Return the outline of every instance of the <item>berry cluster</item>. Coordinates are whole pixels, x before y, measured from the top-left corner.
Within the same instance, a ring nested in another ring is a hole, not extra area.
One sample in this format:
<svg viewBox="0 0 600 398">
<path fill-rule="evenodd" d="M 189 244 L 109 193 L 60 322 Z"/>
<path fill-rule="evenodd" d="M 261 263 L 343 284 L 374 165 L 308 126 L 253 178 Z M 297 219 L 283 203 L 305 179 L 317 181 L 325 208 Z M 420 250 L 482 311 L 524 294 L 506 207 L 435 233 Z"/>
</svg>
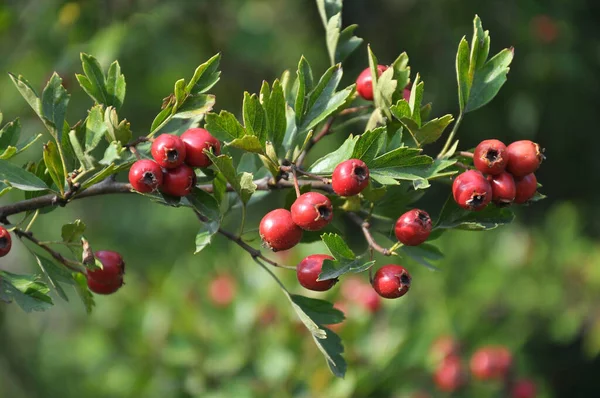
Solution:
<svg viewBox="0 0 600 398">
<path fill-rule="evenodd" d="M 536 386 L 530 379 L 514 379 L 514 369 L 512 353 L 505 346 L 485 346 L 472 353 L 469 366 L 472 378 L 481 381 L 500 381 L 506 386 L 511 398 L 534 398 L 536 394 Z M 436 367 L 433 378 L 438 389 L 445 392 L 454 392 L 466 386 L 468 382 L 468 375 L 460 357 L 460 347 L 457 341 L 447 335 L 439 338 L 432 344 L 430 352 L 433 361 Z"/>
<path fill-rule="evenodd" d="M 189 195 L 196 182 L 196 176 L 193 168 L 202 168 L 210 166 L 211 162 L 205 151 L 211 151 L 216 155 L 220 155 L 220 142 L 206 130 L 202 128 L 190 128 L 180 136 L 168 134 L 162 134 L 153 141 L 151 149 L 151 154 L 154 160 L 140 159 L 133 164 L 129 172 L 129 180 L 133 188 L 139 192 L 144 193 L 152 192 L 158 189 L 165 194 L 179 197 Z"/>
<path fill-rule="evenodd" d="M 102 268 L 87 271 L 87 285 L 92 292 L 99 294 L 111 294 L 115 292 L 124 284 L 123 279 L 125 271 L 125 264 L 120 254 L 113 251 L 97 251 L 95 254 L 95 258 L 99 260 L 102 265 Z"/>
<path fill-rule="evenodd" d="M 544 157 L 539 145 L 529 140 L 516 141 L 507 146 L 497 139 L 483 140 L 475 149 L 473 156 L 473 162 L 476 170 L 468 170 L 459 175 L 453 182 L 452 191 L 454 199 L 459 206 L 467 210 L 478 211 L 484 209 L 491 201 L 498 206 L 507 206 L 513 203 L 520 204 L 526 203 L 535 196 L 537 189 L 537 180 L 534 173 L 539 167 Z"/>
</svg>

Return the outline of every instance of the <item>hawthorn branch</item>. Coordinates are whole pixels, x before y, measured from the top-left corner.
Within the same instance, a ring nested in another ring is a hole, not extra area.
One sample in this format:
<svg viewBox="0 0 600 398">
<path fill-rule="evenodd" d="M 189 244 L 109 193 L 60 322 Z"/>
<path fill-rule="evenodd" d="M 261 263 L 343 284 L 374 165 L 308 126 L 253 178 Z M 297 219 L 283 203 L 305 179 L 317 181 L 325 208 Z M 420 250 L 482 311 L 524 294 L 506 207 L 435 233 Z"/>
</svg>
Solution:
<svg viewBox="0 0 600 398">
<path fill-rule="evenodd" d="M 376 251 L 385 256 L 395 255 L 395 253 L 391 250 L 383 247 L 378 244 L 373 237 L 370 231 L 370 223 L 359 216 L 355 213 L 351 212 L 348 212 L 347 215 L 351 220 L 361 227 L 363 233 L 368 244 L 370 248 Z"/>
<path fill-rule="evenodd" d="M 75 272 L 86 274 L 86 270 L 82 267 L 80 263 L 66 258 L 61 254 L 52 249 L 44 243 L 35 238 L 31 232 L 26 231 L 16 228 L 13 232 L 20 238 L 24 238 L 30 241 L 39 247 L 47 252 L 56 260 L 71 270 Z"/>
</svg>

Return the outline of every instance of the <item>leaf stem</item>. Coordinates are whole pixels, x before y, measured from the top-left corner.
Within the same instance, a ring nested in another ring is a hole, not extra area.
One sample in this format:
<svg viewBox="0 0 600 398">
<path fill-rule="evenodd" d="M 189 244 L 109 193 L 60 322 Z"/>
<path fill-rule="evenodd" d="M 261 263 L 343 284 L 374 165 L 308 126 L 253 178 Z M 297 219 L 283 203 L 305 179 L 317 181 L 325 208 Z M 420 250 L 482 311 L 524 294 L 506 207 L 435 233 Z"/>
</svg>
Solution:
<svg viewBox="0 0 600 398">
<path fill-rule="evenodd" d="M 474 154 L 470 152 L 466 151 L 459 151 L 458 154 L 460 156 L 469 158 L 473 158 L 474 156 Z"/>
<path fill-rule="evenodd" d="M 31 232 L 26 231 L 16 228 L 13 232 L 20 238 L 24 238 L 28 240 L 47 252 L 56 260 L 71 270 L 79 273 L 86 274 L 87 272 L 83 266 L 80 263 L 66 258 L 61 254 L 55 251 L 48 246 L 44 243 L 35 238 Z"/>
<path fill-rule="evenodd" d="M 246 219 L 247 211 L 246 204 L 242 202 L 242 207 L 241 222 L 239 230 L 239 234 L 238 237 L 242 238 L 240 237 L 244 234 L 244 230 Z"/>
<path fill-rule="evenodd" d="M 292 167 L 292 173 L 294 186 L 296 193 L 297 198 L 301 196 L 301 192 L 299 187 L 296 169 L 295 167 Z"/>
<path fill-rule="evenodd" d="M 37 209 L 34 214 L 32 218 L 25 229 L 25 232 L 29 232 L 29 231 L 33 225 L 37 218 L 39 214 L 40 210 L 41 209 Z"/>
<path fill-rule="evenodd" d="M 439 159 L 443 157 L 446 153 L 450 147 L 455 136 L 462 121 L 463 117 L 463 112 L 460 112 L 454 124 L 453 128 L 446 141 L 444 145 L 444 146 L 440 152 L 437 157 Z"/>
<path fill-rule="evenodd" d="M 358 225 L 360 226 L 370 248 L 376 251 L 385 256 L 397 255 L 391 250 L 383 247 L 378 244 L 373 237 L 370 231 L 370 223 L 367 221 L 361 218 L 357 214 L 352 212 L 348 212 L 347 214 L 350 219 Z"/>
</svg>

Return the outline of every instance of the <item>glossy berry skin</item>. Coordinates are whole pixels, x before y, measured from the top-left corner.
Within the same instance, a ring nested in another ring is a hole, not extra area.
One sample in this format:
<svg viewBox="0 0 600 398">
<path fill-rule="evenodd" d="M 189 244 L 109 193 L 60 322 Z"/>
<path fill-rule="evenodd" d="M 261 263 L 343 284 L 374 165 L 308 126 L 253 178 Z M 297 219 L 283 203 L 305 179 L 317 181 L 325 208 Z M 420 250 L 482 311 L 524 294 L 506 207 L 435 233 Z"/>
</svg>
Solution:
<svg viewBox="0 0 600 398">
<path fill-rule="evenodd" d="M 116 279 L 107 283 L 100 282 L 94 279 L 88 277 L 87 282 L 88 288 L 93 292 L 97 294 L 101 294 L 106 295 L 114 293 L 123 285 L 123 278 Z"/>
<path fill-rule="evenodd" d="M 395 234 L 398 240 L 405 245 L 410 246 L 416 246 L 426 241 L 430 234 L 432 227 L 432 222 L 428 213 L 419 209 L 412 209 L 399 217 L 395 225 Z"/>
<path fill-rule="evenodd" d="M 373 101 L 373 90 L 372 77 L 370 68 L 365 68 L 359 75 L 356 81 L 356 90 L 359 95 L 364 99 L 369 101 Z M 378 77 L 386 70 L 388 69 L 388 66 L 382 65 L 377 65 Z"/>
<path fill-rule="evenodd" d="M 381 267 L 375 274 L 372 283 L 374 289 L 381 297 L 389 299 L 397 298 L 401 297 L 407 293 L 411 284 L 411 277 L 407 270 L 403 266 L 391 264 Z"/>
<path fill-rule="evenodd" d="M 146 159 L 142 159 L 135 162 L 131 167 L 129 171 L 129 182 L 136 191 L 143 193 L 153 192 L 161 186 L 163 182 L 163 173 L 161 167 L 154 161 Z"/>
<path fill-rule="evenodd" d="M 102 263 L 103 267 L 102 269 L 88 270 L 87 273 L 88 280 L 92 279 L 96 282 L 106 284 L 110 284 L 118 280 L 122 280 L 125 269 L 125 264 L 122 257 L 119 253 L 112 251 L 98 251 L 93 255 Z"/>
<path fill-rule="evenodd" d="M 490 184 L 484 176 L 478 171 L 472 170 L 468 170 L 459 175 L 453 182 L 452 190 L 454 199 L 459 206 L 467 210 L 478 211 L 486 207 L 492 199 L 492 189 Z"/>
<path fill-rule="evenodd" d="M 186 148 L 185 163 L 192 167 L 208 167 L 213 163 L 208 156 L 204 152 L 204 150 L 212 150 L 212 153 L 216 156 L 220 155 L 221 151 L 221 143 L 205 129 L 201 128 L 192 128 L 187 130 L 181 135 L 181 139 L 184 143 Z"/>
<path fill-rule="evenodd" d="M 332 187 L 335 193 L 341 196 L 353 196 L 358 194 L 369 184 L 369 170 L 366 164 L 362 160 L 356 159 L 349 159 L 337 165 L 332 176 Z"/>
<path fill-rule="evenodd" d="M 186 156 L 186 147 L 181 138 L 175 135 L 167 134 L 162 134 L 155 139 L 151 147 L 151 154 L 155 161 L 162 167 L 169 169 L 175 168 L 184 163 Z"/>
<path fill-rule="evenodd" d="M 338 279 L 333 279 L 318 281 L 318 277 L 321 272 L 324 260 L 334 260 L 334 258 L 328 255 L 322 254 L 313 254 L 315 255 L 310 255 L 304 258 L 296 267 L 297 277 L 300 284 L 307 289 L 315 291 L 326 291 L 333 287 L 336 283 Z"/>
<path fill-rule="evenodd" d="M 492 176 L 488 176 L 488 181 L 490 182 L 492 189 L 492 201 L 496 204 L 500 206 L 504 206 L 509 205 L 515 200 L 516 192 L 516 186 L 515 181 L 513 177 L 510 173 L 506 172 L 502 172 L 501 174 Z"/>
<path fill-rule="evenodd" d="M 267 213 L 262 219 L 259 226 L 259 232 L 262 240 L 271 250 L 276 251 L 286 250 L 291 248 L 298 244 L 302 238 L 303 230 L 293 222 L 290 211 L 280 208 Z"/>
<path fill-rule="evenodd" d="M 190 194 L 196 182 L 196 176 L 193 169 L 186 165 L 182 164 L 176 168 L 166 170 L 163 175 L 163 184 L 160 191 L 170 196 L 180 197 L 185 196 Z"/>
<path fill-rule="evenodd" d="M 8 231 L 5 227 L 1 226 L 0 227 L 0 257 L 4 257 L 5 256 L 10 252 L 12 245 L 12 239 L 9 232 Z"/>
<path fill-rule="evenodd" d="M 325 195 L 315 192 L 307 192 L 298 197 L 291 207 L 291 215 L 294 223 L 304 230 L 315 231 L 322 229 L 332 221 L 333 217 L 333 211 L 331 202 Z"/>
<path fill-rule="evenodd" d="M 516 193 L 514 202 L 518 204 L 522 204 L 528 202 L 535 194 L 537 190 L 537 180 L 534 174 L 532 173 L 521 178 L 515 178 Z"/>
<path fill-rule="evenodd" d="M 535 398 L 537 395 L 537 390 L 536 386 L 534 382 L 528 379 L 523 379 L 515 382 L 511 389 L 511 393 L 510 398 Z"/>
<path fill-rule="evenodd" d="M 508 161 L 507 166 L 507 170 L 515 177 L 523 177 L 536 171 L 544 158 L 540 146 L 536 143 L 529 140 L 522 140 L 511 143 L 507 148 Z"/>
<path fill-rule="evenodd" d="M 508 161 L 507 148 L 505 144 L 498 140 L 493 139 L 482 141 L 475 149 L 473 157 L 474 166 L 483 173 L 491 175 L 497 175 L 502 173 L 505 169 Z"/>
<path fill-rule="evenodd" d="M 443 360 L 439 367 L 436 370 L 434 374 L 434 381 L 438 389 L 445 392 L 452 392 L 457 390 L 464 385 L 465 377 L 463 366 L 458 356 L 452 355 Z"/>
<path fill-rule="evenodd" d="M 487 346 L 476 351 L 471 358 L 470 365 L 472 376 L 480 380 L 501 379 L 506 377 L 512 365 L 512 354 L 504 347 Z"/>
</svg>

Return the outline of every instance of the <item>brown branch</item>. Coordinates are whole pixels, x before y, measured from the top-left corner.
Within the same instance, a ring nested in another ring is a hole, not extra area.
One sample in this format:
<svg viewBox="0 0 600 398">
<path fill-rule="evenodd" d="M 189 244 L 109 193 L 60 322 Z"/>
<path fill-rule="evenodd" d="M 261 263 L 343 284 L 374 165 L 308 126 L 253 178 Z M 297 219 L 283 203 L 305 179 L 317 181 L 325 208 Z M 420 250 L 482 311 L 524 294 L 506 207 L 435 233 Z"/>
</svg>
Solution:
<svg viewBox="0 0 600 398">
<path fill-rule="evenodd" d="M 367 242 L 370 248 L 380 253 L 385 256 L 390 256 L 394 254 L 392 251 L 379 245 L 374 239 L 370 231 L 370 223 L 367 221 L 361 218 L 356 214 L 352 212 L 348 212 L 347 214 L 350 219 L 358 225 L 360 226 Z"/>
<path fill-rule="evenodd" d="M 460 156 L 469 158 L 473 158 L 474 154 L 470 152 L 464 151 L 459 151 L 458 154 Z"/>
<path fill-rule="evenodd" d="M 82 267 L 80 263 L 66 258 L 62 255 L 51 248 L 34 237 L 32 233 L 24 231 L 16 227 L 13 232 L 20 238 L 24 238 L 30 241 L 47 252 L 56 260 L 71 270 L 75 272 L 86 274 L 86 269 Z"/>
</svg>

